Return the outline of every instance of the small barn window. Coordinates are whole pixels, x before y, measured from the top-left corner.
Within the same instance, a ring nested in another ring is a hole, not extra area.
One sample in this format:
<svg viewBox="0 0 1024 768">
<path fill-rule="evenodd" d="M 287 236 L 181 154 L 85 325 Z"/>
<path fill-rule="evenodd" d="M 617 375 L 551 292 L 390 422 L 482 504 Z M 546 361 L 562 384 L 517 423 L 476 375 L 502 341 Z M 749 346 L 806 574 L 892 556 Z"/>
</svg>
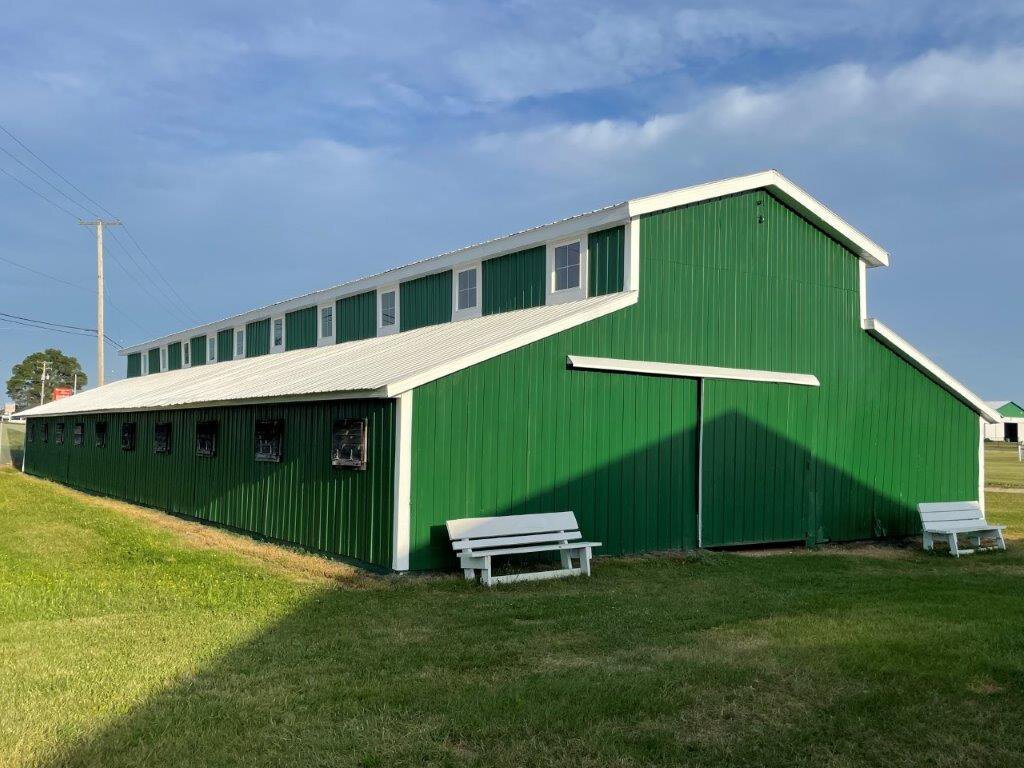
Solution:
<svg viewBox="0 0 1024 768">
<path fill-rule="evenodd" d="M 208 362 L 216 362 L 216 336 L 207 336 L 207 354 Z"/>
<path fill-rule="evenodd" d="M 160 347 L 160 368 L 162 372 L 168 370 L 168 347 Z"/>
<path fill-rule="evenodd" d="M 214 421 L 206 421 L 197 423 L 196 432 L 195 452 L 197 456 L 206 457 L 211 457 L 215 456 L 218 427 L 218 422 Z"/>
<path fill-rule="evenodd" d="M 95 447 L 106 447 L 107 437 L 107 422 L 103 421 L 95 422 L 94 428 L 95 436 Z"/>
<path fill-rule="evenodd" d="M 167 454 L 171 453 L 172 443 L 172 423 L 164 422 L 155 424 L 154 437 L 154 453 L 161 454 Z"/>
<path fill-rule="evenodd" d="M 84 431 L 85 433 L 84 423 L 78 422 L 73 425 L 72 440 L 72 444 L 75 446 L 82 446 L 84 443 Z"/>
<path fill-rule="evenodd" d="M 333 467 L 365 470 L 367 465 L 367 423 L 365 419 L 353 419 L 339 419 L 334 421 L 332 433 L 331 462 Z"/>
<path fill-rule="evenodd" d="M 284 424 L 283 420 L 257 420 L 255 424 L 255 460 L 259 462 L 280 462 L 282 458 L 282 452 Z"/>
<path fill-rule="evenodd" d="M 121 425 L 121 447 L 123 451 L 134 451 L 136 444 L 136 424 L 132 421 Z"/>
<path fill-rule="evenodd" d="M 35 432 L 35 425 L 33 421 L 29 421 L 26 426 L 26 442 L 34 442 Z"/>
<path fill-rule="evenodd" d="M 44 443 L 48 442 L 49 431 L 49 427 L 48 423 L 44 422 L 40 426 L 40 440 Z"/>
<path fill-rule="evenodd" d="M 245 328 L 239 328 L 235 330 L 235 347 L 234 354 L 235 358 L 243 358 L 245 354 Z"/>
<path fill-rule="evenodd" d="M 60 445 L 64 444 L 65 440 L 65 426 L 66 426 L 64 422 L 58 422 L 55 426 L 55 444 Z"/>
<path fill-rule="evenodd" d="M 191 364 L 190 357 L 190 353 L 191 343 L 187 340 L 182 343 L 183 355 L 184 366 L 189 368 Z"/>
<path fill-rule="evenodd" d="M 274 319 L 272 324 L 273 330 L 272 346 L 275 348 L 280 348 L 284 346 L 284 320 L 281 318 Z"/>
<path fill-rule="evenodd" d="M 578 288 L 580 284 L 580 241 L 555 247 L 554 263 L 555 275 L 555 290 L 558 291 Z"/>
</svg>

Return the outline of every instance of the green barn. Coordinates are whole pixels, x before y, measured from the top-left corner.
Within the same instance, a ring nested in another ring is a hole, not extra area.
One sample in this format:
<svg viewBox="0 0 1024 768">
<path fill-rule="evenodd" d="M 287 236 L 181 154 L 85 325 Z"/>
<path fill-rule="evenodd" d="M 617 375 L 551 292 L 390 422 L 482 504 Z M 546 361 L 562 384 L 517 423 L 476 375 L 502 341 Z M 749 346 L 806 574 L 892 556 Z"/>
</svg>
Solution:
<svg viewBox="0 0 1024 768">
<path fill-rule="evenodd" d="M 128 378 L 29 411 L 25 471 L 79 488 L 386 569 L 404 571 L 454 566 L 443 523 L 449 518 L 574 510 L 586 538 L 603 542 L 605 555 L 784 542 L 818 543 L 916 534 L 918 502 L 981 497 L 984 424 L 999 422 L 999 414 L 867 312 L 866 272 L 889 263 L 887 252 L 779 173 L 769 171 L 635 199 L 164 337 L 126 350 Z"/>
</svg>

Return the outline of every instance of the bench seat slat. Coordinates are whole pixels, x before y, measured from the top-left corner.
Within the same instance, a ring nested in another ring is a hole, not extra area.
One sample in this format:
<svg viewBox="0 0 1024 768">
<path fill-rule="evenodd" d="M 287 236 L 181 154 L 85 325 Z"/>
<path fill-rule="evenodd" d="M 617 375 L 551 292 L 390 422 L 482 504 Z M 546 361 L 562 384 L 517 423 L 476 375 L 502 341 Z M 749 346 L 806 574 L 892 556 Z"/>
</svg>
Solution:
<svg viewBox="0 0 1024 768">
<path fill-rule="evenodd" d="M 477 557 L 548 551 L 571 550 L 583 549 L 588 547 L 592 548 L 601 546 L 600 542 L 591 542 L 580 541 L 564 544 L 551 544 L 531 546 L 500 548 L 502 549 L 473 548 L 469 550 L 464 550 L 461 554 Z"/>
<path fill-rule="evenodd" d="M 942 523 L 924 526 L 924 530 L 931 533 L 954 533 L 981 532 L 997 531 L 1005 529 L 1005 525 L 988 524 L 982 520 L 980 525 L 976 523 L 970 524 Z"/>
<path fill-rule="evenodd" d="M 454 540 L 452 543 L 453 549 L 458 550 L 471 548 L 476 549 L 482 547 L 495 547 L 519 545 L 526 545 L 545 542 L 556 543 L 582 539 L 582 533 L 576 530 L 513 536 L 478 538 L 474 537 Z"/>
</svg>

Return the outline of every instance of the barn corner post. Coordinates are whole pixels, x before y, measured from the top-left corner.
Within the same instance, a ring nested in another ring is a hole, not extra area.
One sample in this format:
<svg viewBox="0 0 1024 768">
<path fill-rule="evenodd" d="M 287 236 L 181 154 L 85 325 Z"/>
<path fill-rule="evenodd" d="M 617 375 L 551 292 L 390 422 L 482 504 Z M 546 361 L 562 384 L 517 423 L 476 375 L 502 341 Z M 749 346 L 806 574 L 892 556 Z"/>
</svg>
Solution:
<svg viewBox="0 0 1024 768">
<path fill-rule="evenodd" d="M 411 487 L 413 389 L 399 394 L 395 397 L 394 480 L 394 508 L 392 554 L 392 570 L 399 572 L 408 572 L 409 566 L 411 523 L 410 495 Z"/>
</svg>

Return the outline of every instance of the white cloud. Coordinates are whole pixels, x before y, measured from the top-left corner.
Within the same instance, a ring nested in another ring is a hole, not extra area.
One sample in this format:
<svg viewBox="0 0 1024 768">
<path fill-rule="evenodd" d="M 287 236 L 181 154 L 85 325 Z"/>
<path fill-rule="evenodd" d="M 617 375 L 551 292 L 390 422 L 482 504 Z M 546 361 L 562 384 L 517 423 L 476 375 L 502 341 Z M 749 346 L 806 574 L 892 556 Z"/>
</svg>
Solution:
<svg viewBox="0 0 1024 768">
<path fill-rule="evenodd" d="M 559 123 L 519 132 L 501 132 L 479 136 L 474 145 L 478 153 L 517 158 L 540 167 L 563 167 L 567 163 L 585 166 L 597 158 L 620 152 L 631 157 L 677 146 L 726 146 L 737 141 L 755 141 L 766 149 L 810 141 L 814 144 L 854 142 L 887 129 L 904 134 L 918 127 L 915 119 L 932 120 L 937 111 L 947 126 L 973 125 L 977 111 L 997 110 L 1020 116 L 1024 111 L 1024 48 L 1008 48 L 985 54 L 968 51 L 933 51 L 900 66 L 876 73 L 862 63 L 838 64 L 788 82 L 761 86 L 740 85 L 717 90 L 688 110 L 655 115 L 643 120 L 603 120 L 575 123 Z"/>
</svg>

